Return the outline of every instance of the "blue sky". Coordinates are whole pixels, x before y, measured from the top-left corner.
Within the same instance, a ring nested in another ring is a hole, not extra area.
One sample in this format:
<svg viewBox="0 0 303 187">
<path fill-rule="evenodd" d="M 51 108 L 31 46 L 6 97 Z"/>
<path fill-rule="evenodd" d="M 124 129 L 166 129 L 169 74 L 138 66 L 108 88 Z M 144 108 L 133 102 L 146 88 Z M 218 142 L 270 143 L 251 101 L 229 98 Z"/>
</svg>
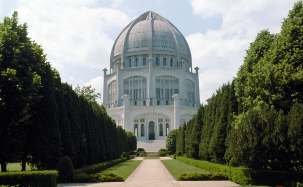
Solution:
<svg viewBox="0 0 303 187">
<path fill-rule="evenodd" d="M 60 72 L 62 80 L 73 85 L 91 85 L 101 92 L 103 85 L 102 69 L 109 66 L 109 56 L 114 40 L 119 33 L 130 21 L 146 11 L 153 10 L 169 20 L 183 33 L 187 40 L 191 49 L 193 60 L 193 66 L 200 66 L 200 91 L 201 101 L 205 102 L 222 84 L 232 80 L 241 64 L 249 43 L 253 41 L 257 33 L 263 29 L 267 29 L 274 33 L 279 31 L 283 19 L 294 4 L 295 0 L 173 0 L 74 0 L 0 0 L 0 19 L 11 15 L 14 10 L 18 11 L 21 22 L 27 22 L 29 26 L 29 34 L 32 39 L 42 45 L 51 64 Z"/>
</svg>

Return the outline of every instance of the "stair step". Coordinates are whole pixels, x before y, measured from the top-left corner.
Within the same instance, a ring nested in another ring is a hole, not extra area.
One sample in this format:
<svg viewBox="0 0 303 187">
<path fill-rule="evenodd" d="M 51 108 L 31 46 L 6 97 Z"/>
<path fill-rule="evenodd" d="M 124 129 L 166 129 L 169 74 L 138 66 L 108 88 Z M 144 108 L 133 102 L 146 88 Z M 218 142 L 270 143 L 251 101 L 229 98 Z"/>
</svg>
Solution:
<svg viewBox="0 0 303 187">
<path fill-rule="evenodd" d="M 140 139 L 137 143 L 137 147 L 139 148 L 143 148 L 146 152 L 151 152 L 158 153 L 158 151 L 162 148 L 166 148 L 166 144 L 165 140 L 150 140 L 140 141 Z"/>
<path fill-rule="evenodd" d="M 158 152 L 146 152 L 146 156 L 159 156 Z"/>
</svg>

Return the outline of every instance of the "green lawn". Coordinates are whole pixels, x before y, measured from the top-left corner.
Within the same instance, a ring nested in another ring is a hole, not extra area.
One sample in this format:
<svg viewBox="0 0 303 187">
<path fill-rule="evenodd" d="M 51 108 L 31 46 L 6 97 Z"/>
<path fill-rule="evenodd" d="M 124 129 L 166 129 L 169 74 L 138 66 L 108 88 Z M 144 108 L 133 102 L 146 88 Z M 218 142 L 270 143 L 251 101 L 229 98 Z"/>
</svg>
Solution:
<svg viewBox="0 0 303 187">
<path fill-rule="evenodd" d="M 107 169 L 98 174 L 108 174 L 112 173 L 123 178 L 123 180 L 126 180 L 131 173 L 135 170 L 142 161 L 143 160 L 130 160 L 123 162 L 113 166 Z"/>
<path fill-rule="evenodd" d="M 206 171 L 196 167 L 186 164 L 175 159 L 170 159 L 172 160 L 162 160 L 162 162 L 169 171 L 174 177 L 176 179 L 178 179 L 182 174 L 189 173 L 210 173 Z"/>
</svg>

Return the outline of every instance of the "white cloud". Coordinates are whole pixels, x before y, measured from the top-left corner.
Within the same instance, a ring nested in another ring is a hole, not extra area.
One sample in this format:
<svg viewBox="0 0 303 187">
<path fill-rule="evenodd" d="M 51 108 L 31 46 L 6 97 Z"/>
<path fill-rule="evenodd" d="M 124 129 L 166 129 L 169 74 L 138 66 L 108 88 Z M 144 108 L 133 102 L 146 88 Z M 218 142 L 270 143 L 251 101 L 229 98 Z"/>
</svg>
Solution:
<svg viewBox="0 0 303 187">
<path fill-rule="evenodd" d="M 252 1 L 242 0 L 192 0 L 191 4 L 194 14 L 210 19 L 214 16 L 221 17 L 222 23 L 220 28 L 213 30 L 209 30 L 204 33 L 194 33 L 187 36 L 188 41 L 192 52 L 193 60 L 193 66 L 200 66 L 200 93 L 201 101 L 204 102 L 223 84 L 233 79 L 238 69 L 242 63 L 245 52 L 248 49 L 249 43 L 253 41 L 258 32 L 264 29 L 268 29 L 272 32 L 278 32 L 280 28 L 283 19 L 296 1 L 292 0 L 287 1 L 285 0 L 256 0 Z"/>
<path fill-rule="evenodd" d="M 97 0 L 33 0 L 29 1 L 25 0 L 19 0 L 10 11 L 17 10 L 19 14 L 20 22 L 27 22 L 30 37 L 41 44 L 47 55 L 49 60 L 55 68 L 59 70 L 63 80 L 74 85 L 78 84 L 82 85 L 89 80 L 95 77 L 103 74 L 102 69 L 108 65 L 110 52 L 113 42 L 112 33 L 117 30 L 121 30 L 131 19 L 123 12 L 117 9 L 108 7 L 99 7 Z"/>
</svg>

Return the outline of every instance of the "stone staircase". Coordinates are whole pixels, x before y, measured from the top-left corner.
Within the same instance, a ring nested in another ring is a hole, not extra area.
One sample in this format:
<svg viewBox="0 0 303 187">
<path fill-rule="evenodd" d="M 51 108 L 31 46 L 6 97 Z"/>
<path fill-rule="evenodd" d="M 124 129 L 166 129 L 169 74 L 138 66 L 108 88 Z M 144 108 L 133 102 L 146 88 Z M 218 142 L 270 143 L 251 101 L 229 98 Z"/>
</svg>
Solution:
<svg viewBox="0 0 303 187">
<path fill-rule="evenodd" d="M 137 148 L 142 148 L 147 152 L 151 152 L 156 153 L 162 148 L 166 148 L 166 144 L 165 140 L 143 140 L 145 141 L 139 140 L 137 143 Z"/>
</svg>

